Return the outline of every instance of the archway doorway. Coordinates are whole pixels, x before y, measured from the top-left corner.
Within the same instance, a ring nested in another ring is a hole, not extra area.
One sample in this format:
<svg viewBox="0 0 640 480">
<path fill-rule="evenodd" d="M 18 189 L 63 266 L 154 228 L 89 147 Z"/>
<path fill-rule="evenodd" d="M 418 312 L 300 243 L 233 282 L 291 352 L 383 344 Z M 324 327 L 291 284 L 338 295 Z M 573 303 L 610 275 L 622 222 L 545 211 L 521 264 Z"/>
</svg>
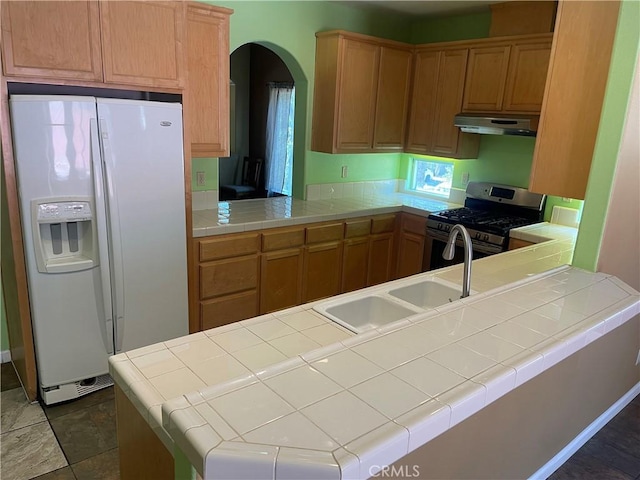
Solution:
<svg viewBox="0 0 640 480">
<path fill-rule="evenodd" d="M 238 48 L 230 55 L 231 93 L 231 156 L 219 160 L 220 200 L 230 200 L 285 195 L 292 195 L 295 86 L 294 77 L 285 63 L 275 51 L 255 43 L 249 43 Z M 238 190 L 235 186 L 244 185 L 252 188 Z"/>
</svg>

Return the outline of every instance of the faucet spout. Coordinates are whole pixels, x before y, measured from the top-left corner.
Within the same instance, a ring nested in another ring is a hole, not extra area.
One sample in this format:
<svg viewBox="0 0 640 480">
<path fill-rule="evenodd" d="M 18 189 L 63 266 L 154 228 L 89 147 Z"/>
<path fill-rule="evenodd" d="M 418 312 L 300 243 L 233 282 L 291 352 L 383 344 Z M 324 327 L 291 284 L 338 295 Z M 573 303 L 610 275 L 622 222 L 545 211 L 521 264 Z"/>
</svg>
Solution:
<svg viewBox="0 0 640 480">
<path fill-rule="evenodd" d="M 464 260 L 463 283 L 463 290 L 461 298 L 469 296 L 471 284 L 471 270 L 472 254 L 473 254 L 471 238 L 466 228 L 460 224 L 456 224 L 451 228 L 449 238 L 443 252 L 443 258 L 447 260 L 451 260 L 454 258 L 456 239 L 460 233 L 462 237 L 464 246 Z"/>
</svg>

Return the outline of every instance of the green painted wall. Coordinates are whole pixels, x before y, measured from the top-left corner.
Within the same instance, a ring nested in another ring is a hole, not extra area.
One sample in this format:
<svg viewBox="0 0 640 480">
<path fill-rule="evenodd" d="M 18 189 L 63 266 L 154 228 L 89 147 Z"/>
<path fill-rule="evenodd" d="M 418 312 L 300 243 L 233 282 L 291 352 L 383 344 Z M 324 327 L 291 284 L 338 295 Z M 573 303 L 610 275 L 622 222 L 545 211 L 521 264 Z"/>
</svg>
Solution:
<svg viewBox="0 0 640 480">
<path fill-rule="evenodd" d="M 192 158 L 192 191 L 217 190 L 218 188 L 218 158 Z M 197 186 L 197 172 L 205 172 L 205 186 Z"/>
<path fill-rule="evenodd" d="M 334 155 L 310 151 L 307 154 L 307 179 L 314 179 L 308 184 L 356 182 L 360 181 L 393 179 L 400 178 L 400 167 L 402 154 L 366 154 Z M 347 178 L 341 178 L 342 166 L 348 166 Z"/>
<path fill-rule="evenodd" d="M 443 16 L 430 18 L 414 21 L 411 27 L 411 43 L 418 44 L 484 38 L 489 36 L 491 17 L 490 11 L 480 13 L 461 15 Z"/>
<path fill-rule="evenodd" d="M 635 0 L 627 0 L 622 2 L 620 14 L 599 130 L 588 183 L 582 219 L 572 265 L 592 271 L 596 269 L 613 182 L 622 133 L 630 95 L 635 67 L 638 57 L 640 42 L 640 3 Z M 637 244 L 629 248 L 638 248 Z"/>
</svg>

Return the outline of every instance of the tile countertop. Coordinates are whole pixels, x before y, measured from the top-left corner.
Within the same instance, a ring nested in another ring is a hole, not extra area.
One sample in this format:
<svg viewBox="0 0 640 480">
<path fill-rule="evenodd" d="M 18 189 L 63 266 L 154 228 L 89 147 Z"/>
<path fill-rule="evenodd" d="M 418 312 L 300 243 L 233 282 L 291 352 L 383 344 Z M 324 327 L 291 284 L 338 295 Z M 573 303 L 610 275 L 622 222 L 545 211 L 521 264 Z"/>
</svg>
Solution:
<svg viewBox="0 0 640 480">
<path fill-rule="evenodd" d="M 390 464 L 637 314 L 640 310 L 640 294 L 612 276 L 569 268 L 576 234 L 563 227 L 540 224 L 518 229 L 527 240 L 557 237 L 538 244 L 473 261 L 472 288 L 479 294 L 357 336 L 311 310 L 317 302 L 160 343 L 110 357 L 110 374 L 171 452 L 175 442 L 203 478 L 274 478 L 277 466 L 278 478 L 368 478 L 374 464 Z M 386 283 L 385 288 L 435 277 L 461 284 L 462 266 L 458 265 Z M 381 286 L 343 295 L 360 295 Z"/>
<path fill-rule="evenodd" d="M 231 233 L 300 224 L 403 211 L 425 216 L 432 212 L 460 207 L 461 205 L 449 202 L 399 193 L 366 197 L 305 201 L 289 197 L 284 197 L 226 202 L 218 202 L 218 209 L 204 210 L 193 211 L 193 236 L 198 237 Z"/>
</svg>

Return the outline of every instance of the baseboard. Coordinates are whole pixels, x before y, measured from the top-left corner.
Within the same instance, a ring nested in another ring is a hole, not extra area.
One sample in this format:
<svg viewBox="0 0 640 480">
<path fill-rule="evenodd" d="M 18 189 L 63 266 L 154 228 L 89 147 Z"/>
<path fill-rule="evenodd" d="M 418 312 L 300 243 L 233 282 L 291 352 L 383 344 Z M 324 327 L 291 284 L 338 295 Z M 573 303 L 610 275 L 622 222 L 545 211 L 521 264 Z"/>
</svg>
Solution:
<svg viewBox="0 0 640 480">
<path fill-rule="evenodd" d="M 6 363 L 11 361 L 11 354 L 10 350 L 4 350 L 2 351 L 1 352 L 1 363 Z"/>
<path fill-rule="evenodd" d="M 590 439 L 594 435 L 633 400 L 640 392 L 640 382 L 639 382 L 595 420 L 548 462 L 532 475 L 529 480 L 539 480 L 546 479 L 562 465 Z"/>
</svg>

